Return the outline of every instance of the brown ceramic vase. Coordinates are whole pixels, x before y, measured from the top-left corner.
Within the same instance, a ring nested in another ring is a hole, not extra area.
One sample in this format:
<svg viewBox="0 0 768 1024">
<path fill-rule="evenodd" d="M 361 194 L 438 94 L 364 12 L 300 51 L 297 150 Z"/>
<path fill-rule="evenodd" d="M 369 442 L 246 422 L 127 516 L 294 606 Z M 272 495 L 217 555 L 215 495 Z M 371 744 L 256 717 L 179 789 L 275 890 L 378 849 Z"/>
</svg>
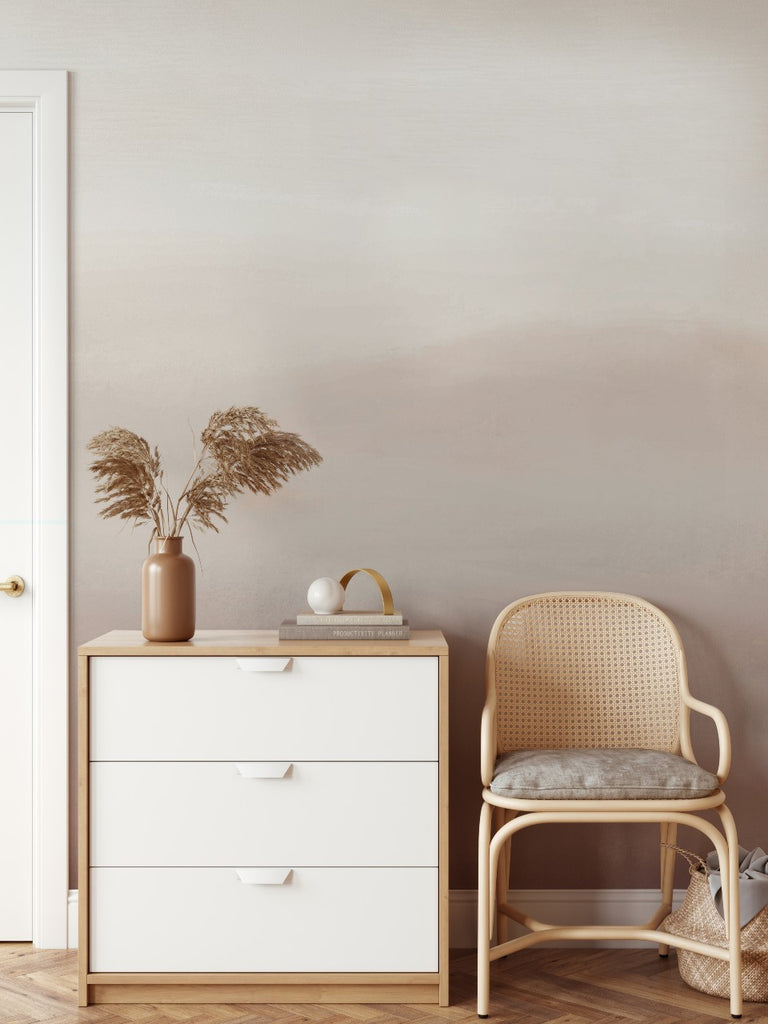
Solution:
<svg viewBox="0 0 768 1024">
<path fill-rule="evenodd" d="M 147 640 L 164 642 L 185 641 L 193 636 L 195 629 L 195 571 L 193 559 L 182 552 L 182 537 L 155 538 L 155 550 L 145 561 L 142 568 L 142 633 Z"/>
</svg>

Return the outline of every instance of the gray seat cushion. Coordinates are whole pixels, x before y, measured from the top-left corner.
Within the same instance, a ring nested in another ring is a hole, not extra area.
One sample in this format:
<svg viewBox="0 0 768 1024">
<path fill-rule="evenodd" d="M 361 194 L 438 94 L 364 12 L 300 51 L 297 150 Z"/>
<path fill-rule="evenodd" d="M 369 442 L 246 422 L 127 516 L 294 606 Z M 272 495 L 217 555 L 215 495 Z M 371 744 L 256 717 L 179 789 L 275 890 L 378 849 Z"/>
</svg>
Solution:
<svg viewBox="0 0 768 1024">
<path fill-rule="evenodd" d="M 719 784 L 716 776 L 679 756 L 671 753 L 640 749 L 563 749 L 559 750 L 524 750 L 499 756 L 490 790 L 499 796 L 522 799 L 565 800 L 694 799 L 708 796 L 719 790 Z"/>
</svg>

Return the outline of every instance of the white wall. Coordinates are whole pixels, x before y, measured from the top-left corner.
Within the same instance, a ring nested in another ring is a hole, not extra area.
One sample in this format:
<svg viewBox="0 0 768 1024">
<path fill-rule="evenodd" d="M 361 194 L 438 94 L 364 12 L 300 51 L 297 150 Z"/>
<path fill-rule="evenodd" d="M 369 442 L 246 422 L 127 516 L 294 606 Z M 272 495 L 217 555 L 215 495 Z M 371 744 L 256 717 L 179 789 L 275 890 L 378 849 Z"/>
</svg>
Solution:
<svg viewBox="0 0 768 1024">
<path fill-rule="evenodd" d="M 90 436 L 112 424 L 130 427 L 160 446 L 177 478 L 191 465 L 192 441 L 212 410 L 234 404 L 256 404 L 320 448 L 326 463 L 269 498 L 239 498 L 221 535 L 200 537 L 199 626 L 270 627 L 297 610 L 310 580 L 365 564 L 385 573 L 414 626 L 442 626 L 452 648 L 452 886 L 474 885 L 474 836 L 478 801 L 477 732 L 484 642 L 496 612 L 516 595 L 575 587 L 636 591 L 671 612 L 688 646 L 695 691 L 726 708 L 736 737 L 736 758 L 730 791 L 746 845 L 764 844 L 766 605 L 768 228 L 766 123 L 768 6 L 760 0 L 441 0 L 24 0 L 0 0 L 0 67 L 64 67 L 72 72 L 72 408 L 74 641 L 139 623 L 139 573 L 148 535 L 97 519 L 85 446 Z M 635 885 L 653 885 L 657 857 L 614 843 L 595 859 L 575 854 L 569 885 L 627 886 L 627 857 Z M 563 885 L 541 843 L 528 840 L 525 886 Z"/>
</svg>

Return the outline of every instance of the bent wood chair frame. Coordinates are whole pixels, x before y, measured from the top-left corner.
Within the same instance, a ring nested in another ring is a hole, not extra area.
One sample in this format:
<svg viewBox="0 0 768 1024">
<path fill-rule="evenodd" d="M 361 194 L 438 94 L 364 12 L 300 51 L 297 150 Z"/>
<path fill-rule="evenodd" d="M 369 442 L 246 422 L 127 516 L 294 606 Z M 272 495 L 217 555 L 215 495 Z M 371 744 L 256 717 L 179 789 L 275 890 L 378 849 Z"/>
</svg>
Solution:
<svg viewBox="0 0 768 1024">
<path fill-rule="evenodd" d="M 653 618 L 655 624 L 664 629 L 674 646 L 680 700 L 679 729 L 675 752 L 696 765 L 691 741 L 690 718 L 692 711 L 710 718 L 716 728 L 720 754 L 716 775 L 721 786 L 730 769 L 731 749 L 727 720 L 720 710 L 695 698 L 689 693 L 683 647 L 673 623 L 658 609 L 638 597 L 598 592 L 572 592 L 538 595 L 512 603 L 500 613 L 490 635 L 486 663 L 486 700 L 481 721 L 481 772 L 484 789 L 478 837 L 478 1016 L 489 1016 L 491 963 L 516 951 L 544 942 L 571 940 L 641 940 L 658 944 L 660 955 L 667 955 L 669 945 L 730 962 L 730 1011 L 733 1018 L 741 1017 L 742 1007 L 738 877 L 740 873 L 736 825 L 720 788 L 710 795 L 691 799 L 525 799 L 502 796 L 490 790 L 499 751 L 497 731 L 497 650 L 500 631 L 511 614 L 527 602 L 565 599 L 628 602 Z M 510 839 L 525 828 L 548 823 L 657 823 L 660 828 L 660 905 L 649 921 L 639 925 L 559 925 L 538 921 L 506 902 L 510 863 Z M 725 920 L 728 944 L 725 948 L 665 933 L 659 927 L 672 908 L 676 834 L 680 825 L 691 827 L 706 835 L 718 854 L 722 870 Z M 509 940 L 507 926 L 509 918 L 528 930 L 524 935 Z M 720 827 L 699 815 L 714 811 Z"/>
</svg>

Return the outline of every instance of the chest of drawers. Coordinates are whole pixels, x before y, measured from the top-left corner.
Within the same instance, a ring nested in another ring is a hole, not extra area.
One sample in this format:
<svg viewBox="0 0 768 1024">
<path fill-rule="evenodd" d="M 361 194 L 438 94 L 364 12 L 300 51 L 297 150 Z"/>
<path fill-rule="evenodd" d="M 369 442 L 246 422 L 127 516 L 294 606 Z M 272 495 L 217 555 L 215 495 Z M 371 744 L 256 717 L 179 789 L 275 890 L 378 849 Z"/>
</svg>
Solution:
<svg viewBox="0 0 768 1024">
<path fill-rule="evenodd" d="M 413 632 L 410 642 L 279 642 L 276 633 L 209 631 L 184 644 L 151 644 L 133 632 L 112 632 L 79 650 L 79 1002 L 375 1002 L 448 1002 L 447 731 L 447 647 L 439 631 Z"/>
</svg>

